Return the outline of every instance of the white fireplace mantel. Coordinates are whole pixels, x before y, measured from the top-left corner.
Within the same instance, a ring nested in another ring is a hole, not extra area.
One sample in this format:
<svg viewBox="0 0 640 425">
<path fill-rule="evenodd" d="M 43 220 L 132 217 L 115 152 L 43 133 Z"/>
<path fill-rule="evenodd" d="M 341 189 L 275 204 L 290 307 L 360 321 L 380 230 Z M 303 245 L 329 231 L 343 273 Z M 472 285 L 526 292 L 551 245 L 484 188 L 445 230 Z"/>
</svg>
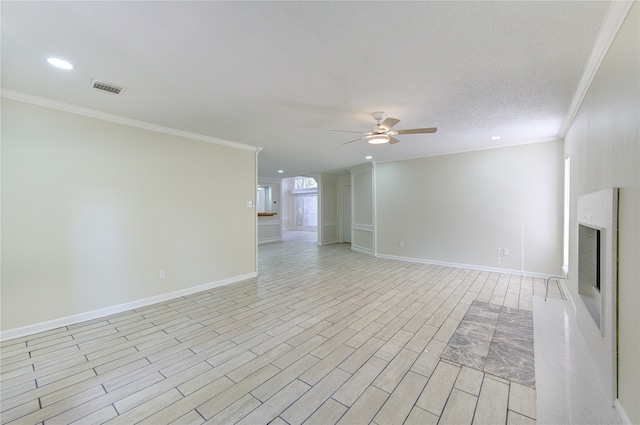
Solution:
<svg viewBox="0 0 640 425">
<path fill-rule="evenodd" d="M 616 328 L 617 316 L 617 244 L 618 188 L 610 188 L 578 197 L 577 216 L 578 225 L 584 225 L 600 231 L 600 274 L 601 288 L 597 298 L 590 298 L 586 295 L 579 295 L 575 301 L 577 321 L 589 351 L 598 371 L 600 380 L 611 399 L 612 405 L 617 397 L 617 332 Z M 588 310 L 587 305 L 596 300 L 599 315 L 596 319 L 593 313 Z M 582 288 L 582 294 L 587 293 Z M 579 293 L 581 291 L 578 281 Z"/>
</svg>

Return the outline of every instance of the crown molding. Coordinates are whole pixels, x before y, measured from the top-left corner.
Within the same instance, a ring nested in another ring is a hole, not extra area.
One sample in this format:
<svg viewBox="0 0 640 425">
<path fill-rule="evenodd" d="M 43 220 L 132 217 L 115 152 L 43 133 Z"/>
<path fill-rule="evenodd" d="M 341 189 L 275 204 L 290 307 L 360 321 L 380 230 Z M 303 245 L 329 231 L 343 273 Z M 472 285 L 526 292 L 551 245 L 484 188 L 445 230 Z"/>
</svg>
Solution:
<svg viewBox="0 0 640 425">
<path fill-rule="evenodd" d="M 128 126 L 189 139 L 225 146 L 248 151 L 259 152 L 262 148 L 195 133 L 185 131 L 162 126 L 102 112 L 74 105 L 35 96 L 11 90 L 2 89 L 0 96 L 4 98 L 62 111 Z"/>
<path fill-rule="evenodd" d="M 375 163 L 372 161 L 366 163 L 360 164 L 349 168 L 349 172 L 350 171 L 352 175 L 357 174 L 359 174 L 373 170 L 374 168 Z"/>
<path fill-rule="evenodd" d="M 397 159 L 392 159 L 381 161 L 371 161 L 377 164 L 382 164 L 427 158 L 461 154 L 485 151 L 506 148 L 531 145 L 540 143 L 561 142 L 564 140 L 558 137 L 548 137 L 546 138 L 534 139 L 518 142 L 498 144 L 495 145 L 478 147 L 441 152 L 424 155 L 420 155 Z"/>
<path fill-rule="evenodd" d="M 634 2 L 631 0 L 623 1 L 612 1 L 607 12 L 595 41 L 594 46 L 564 121 L 560 129 L 559 134 L 560 138 L 565 138 L 574 120 L 577 115 L 588 90 L 608 51 Z"/>
</svg>

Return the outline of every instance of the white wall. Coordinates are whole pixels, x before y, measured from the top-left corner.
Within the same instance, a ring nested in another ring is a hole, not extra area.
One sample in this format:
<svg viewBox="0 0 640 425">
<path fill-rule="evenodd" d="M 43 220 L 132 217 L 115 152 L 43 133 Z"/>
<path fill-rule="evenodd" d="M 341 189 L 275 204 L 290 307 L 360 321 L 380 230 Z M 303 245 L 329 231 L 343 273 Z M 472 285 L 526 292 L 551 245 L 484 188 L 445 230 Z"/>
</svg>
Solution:
<svg viewBox="0 0 640 425">
<path fill-rule="evenodd" d="M 351 177 L 351 175 L 340 175 L 338 179 L 338 192 L 337 196 L 338 218 L 338 236 L 340 242 L 344 242 L 351 243 L 352 221 Z"/>
<path fill-rule="evenodd" d="M 368 254 L 375 255 L 376 251 L 375 242 L 375 206 L 376 202 L 375 195 L 375 169 L 373 163 L 367 163 L 351 169 L 352 202 L 352 249 L 356 251 Z"/>
<path fill-rule="evenodd" d="M 282 230 L 291 230 L 293 227 L 295 214 L 294 213 L 294 201 L 293 197 L 291 193 L 294 187 L 294 183 L 293 179 L 287 178 L 281 180 L 281 202 L 280 211 L 282 215 L 281 220 L 282 226 Z"/>
<path fill-rule="evenodd" d="M 2 99 L 2 329 L 6 331 L 69 317 L 212 283 L 242 278 L 256 274 L 256 211 L 245 204 L 256 197 L 256 150 L 241 149 L 169 135 L 25 103 Z M 159 280 L 159 270 L 166 270 L 166 279 Z"/>
<path fill-rule="evenodd" d="M 321 174 L 315 177 L 318 184 L 318 193 L 319 225 L 318 229 L 319 235 L 319 243 L 322 245 L 335 243 L 339 242 L 338 227 L 338 182 L 339 176 L 330 174 Z"/>
<path fill-rule="evenodd" d="M 563 159 L 562 142 L 548 142 L 488 150 L 376 164 L 376 194 L 377 255 L 493 269 L 499 269 L 547 274 L 560 274 L 562 263 Z M 507 248 L 511 252 L 506 257 L 498 248 Z"/>
<path fill-rule="evenodd" d="M 579 304 L 577 274 L 577 199 L 581 195 L 612 187 L 619 187 L 618 238 L 618 398 L 631 423 L 640 423 L 640 315 L 638 305 L 640 301 L 640 92 L 640 5 L 635 2 L 600 67 L 586 95 L 578 113 L 565 139 L 565 149 L 571 159 L 571 178 L 570 255 L 568 288 L 575 303 Z"/>
</svg>

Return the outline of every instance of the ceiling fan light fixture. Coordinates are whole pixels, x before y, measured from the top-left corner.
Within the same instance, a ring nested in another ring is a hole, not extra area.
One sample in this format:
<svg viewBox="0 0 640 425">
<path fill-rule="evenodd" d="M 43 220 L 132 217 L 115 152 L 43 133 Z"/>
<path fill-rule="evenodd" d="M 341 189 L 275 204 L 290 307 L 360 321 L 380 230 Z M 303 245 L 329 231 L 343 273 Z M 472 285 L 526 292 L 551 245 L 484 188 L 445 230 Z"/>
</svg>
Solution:
<svg viewBox="0 0 640 425">
<path fill-rule="evenodd" d="M 384 134 L 378 134 L 380 135 L 375 135 L 371 136 L 367 139 L 369 144 L 384 144 L 389 142 L 389 136 Z"/>
</svg>

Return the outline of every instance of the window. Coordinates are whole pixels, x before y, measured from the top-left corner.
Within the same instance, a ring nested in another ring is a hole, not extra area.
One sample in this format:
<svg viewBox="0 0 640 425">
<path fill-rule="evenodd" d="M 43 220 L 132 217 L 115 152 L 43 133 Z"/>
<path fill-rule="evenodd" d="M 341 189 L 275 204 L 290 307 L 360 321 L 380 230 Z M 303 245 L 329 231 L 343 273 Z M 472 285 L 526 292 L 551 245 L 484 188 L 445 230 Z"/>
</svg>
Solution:
<svg viewBox="0 0 640 425">
<path fill-rule="evenodd" d="M 295 180 L 295 188 L 296 190 L 303 189 L 313 189 L 313 188 L 317 189 L 317 183 L 315 179 L 314 178 L 306 177 L 296 177 Z"/>
<path fill-rule="evenodd" d="M 295 227 L 302 228 L 317 227 L 317 194 L 313 193 L 314 194 L 299 194 L 295 195 Z"/>
<path fill-rule="evenodd" d="M 299 176 L 294 178 L 294 183 L 292 192 L 294 207 L 293 227 L 299 229 L 316 230 L 317 226 L 317 196 L 318 186 L 316 180 L 310 177 Z"/>
</svg>

